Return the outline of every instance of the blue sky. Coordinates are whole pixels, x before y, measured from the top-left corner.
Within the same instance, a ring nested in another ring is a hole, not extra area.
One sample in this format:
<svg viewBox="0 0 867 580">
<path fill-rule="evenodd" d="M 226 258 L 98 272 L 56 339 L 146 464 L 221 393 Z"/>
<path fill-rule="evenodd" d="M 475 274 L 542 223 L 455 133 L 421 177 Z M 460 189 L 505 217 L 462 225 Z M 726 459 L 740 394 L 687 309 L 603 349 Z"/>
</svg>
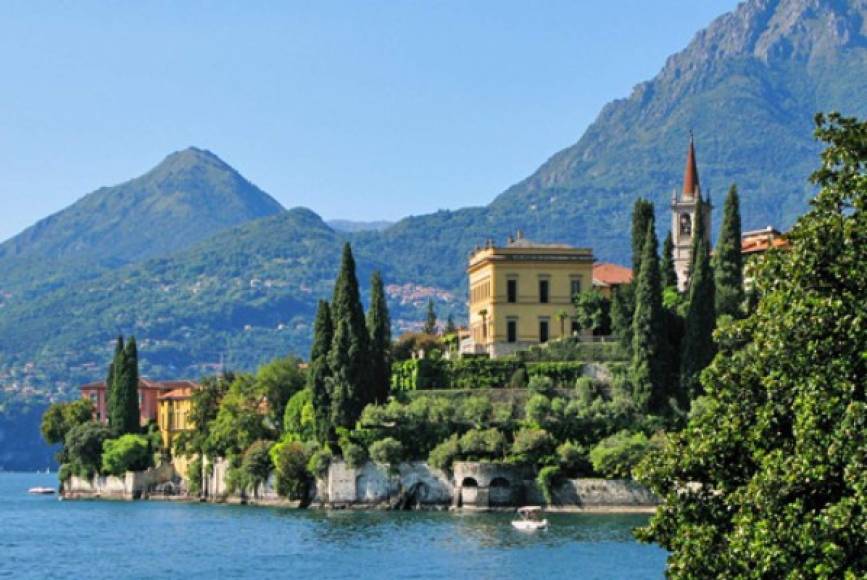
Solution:
<svg viewBox="0 0 867 580">
<path fill-rule="evenodd" d="M 101 186 L 116 184 L 143 173 L 171 152 L 192 145 L 210 149 L 287 207 L 306 205 L 327 218 L 385 219 L 485 203 L 530 173 L 556 151 L 575 142 L 607 101 L 627 96 L 634 85 L 655 75 L 668 55 L 684 47 L 698 30 L 737 4 L 736 0 L 480 1 L 367 1 L 349 2 L 0 2 L 0 241 Z"/>
</svg>

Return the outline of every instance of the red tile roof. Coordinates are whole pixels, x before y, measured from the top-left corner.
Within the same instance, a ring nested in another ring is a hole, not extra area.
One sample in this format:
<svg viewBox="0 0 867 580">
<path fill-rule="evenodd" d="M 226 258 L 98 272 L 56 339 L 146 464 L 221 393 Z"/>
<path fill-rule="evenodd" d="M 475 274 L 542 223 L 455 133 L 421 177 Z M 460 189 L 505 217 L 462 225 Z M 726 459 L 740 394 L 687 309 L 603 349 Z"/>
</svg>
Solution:
<svg viewBox="0 0 867 580">
<path fill-rule="evenodd" d="M 159 390 L 162 391 L 169 391 L 180 388 L 197 388 L 198 384 L 194 381 L 188 380 L 154 381 L 149 379 L 141 378 L 139 381 L 139 388 Z M 98 381 L 85 384 L 80 387 L 81 390 L 91 390 L 89 389 L 103 390 L 106 388 L 105 381 Z"/>
<path fill-rule="evenodd" d="M 159 395 L 159 400 L 178 400 L 189 399 L 192 395 L 194 388 L 195 387 L 189 386 L 174 389 Z"/>
<path fill-rule="evenodd" d="M 596 263 L 593 267 L 593 282 L 599 285 L 606 286 L 613 286 L 631 283 L 633 278 L 632 269 L 610 263 Z"/>
</svg>

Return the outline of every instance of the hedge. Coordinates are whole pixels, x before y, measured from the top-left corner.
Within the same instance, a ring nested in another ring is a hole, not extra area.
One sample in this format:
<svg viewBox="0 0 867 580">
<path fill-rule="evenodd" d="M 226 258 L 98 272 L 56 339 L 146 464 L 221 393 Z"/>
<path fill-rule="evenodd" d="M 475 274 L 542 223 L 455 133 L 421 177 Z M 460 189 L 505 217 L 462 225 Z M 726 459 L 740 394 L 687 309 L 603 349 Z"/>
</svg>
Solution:
<svg viewBox="0 0 867 580">
<path fill-rule="evenodd" d="M 523 369 L 531 376 L 548 376 L 558 387 L 572 387 L 581 375 L 584 366 L 582 362 L 525 362 L 513 359 L 466 358 L 455 360 L 440 360 L 418 359 L 397 362 L 392 365 L 391 388 L 396 391 L 404 391 L 434 389 L 486 389 L 506 387 L 517 370 Z"/>
</svg>

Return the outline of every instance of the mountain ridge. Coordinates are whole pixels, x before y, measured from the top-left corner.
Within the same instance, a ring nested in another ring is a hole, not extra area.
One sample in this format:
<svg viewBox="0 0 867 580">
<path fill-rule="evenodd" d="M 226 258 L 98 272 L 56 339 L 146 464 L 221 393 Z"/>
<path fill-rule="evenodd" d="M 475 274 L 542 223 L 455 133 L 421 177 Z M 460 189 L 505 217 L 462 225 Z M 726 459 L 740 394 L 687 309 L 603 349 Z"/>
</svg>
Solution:
<svg viewBox="0 0 867 580">
<path fill-rule="evenodd" d="M 33 387 L 49 397 L 66 396 L 85 376 L 100 376 L 115 333 L 136 334 L 140 340 L 144 369 L 157 378 L 178 373 L 205 372 L 219 350 L 235 363 L 235 368 L 250 368 L 265 358 L 291 352 L 306 356 L 315 301 L 329 296 L 341 243 L 353 242 L 363 288 L 372 269 L 381 269 L 392 289 L 389 298 L 398 331 L 412 327 L 413 320 L 421 320 L 427 297 L 435 297 L 441 315 L 465 316 L 465 263 L 468 250 L 490 238 L 501 241 L 520 227 L 532 239 L 593 247 L 599 260 L 629 263 L 629 215 L 636 196 L 650 197 L 656 204 L 658 234 L 665 235 L 669 226 L 668 205 L 672 190 L 680 185 L 689 131 L 694 128 L 702 186 L 719 201 L 731 182 L 740 185 L 744 230 L 771 225 L 786 229 L 805 208 L 813 187 L 805 180 L 817 164 L 818 145 L 811 138 L 813 113 L 837 107 L 847 114 L 867 115 L 867 104 L 858 95 L 867 94 L 867 52 L 864 0 L 750 0 L 697 34 L 686 48 L 669 58 L 654 78 L 638 84 L 629 96 L 609 103 L 578 141 L 548 158 L 534 173 L 501 193 L 488 205 L 407 217 L 381 231 L 338 232 L 311 210 L 272 208 L 273 213 L 240 222 L 180 247 L 94 271 L 84 277 L 51 279 L 36 291 L 25 283 L 30 300 L 0 304 L 0 382 Z M 54 335 L 38 316 L 58 311 L 81 322 Z M 202 175 L 226 170 L 198 149 L 189 154 L 203 164 Z M 149 176 L 171 193 L 171 177 Z"/>
</svg>

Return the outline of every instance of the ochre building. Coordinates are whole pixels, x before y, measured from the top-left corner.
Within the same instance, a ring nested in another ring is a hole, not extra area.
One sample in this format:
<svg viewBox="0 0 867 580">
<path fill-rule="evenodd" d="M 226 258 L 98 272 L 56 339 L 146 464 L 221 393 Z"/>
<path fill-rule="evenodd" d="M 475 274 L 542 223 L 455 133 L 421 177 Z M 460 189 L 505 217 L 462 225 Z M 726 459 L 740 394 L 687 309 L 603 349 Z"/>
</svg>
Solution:
<svg viewBox="0 0 867 580">
<path fill-rule="evenodd" d="M 490 242 L 472 253 L 468 264 L 469 287 L 469 336 L 461 342 L 462 354 L 487 354 L 493 357 L 509 354 L 549 340 L 571 335 L 579 331 L 571 318 L 574 312 L 572 296 L 577 293 L 592 290 L 594 256 L 590 248 L 576 248 L 565 245 L 533 243 L 519 233 L 515 238 L 511 238 L 505 246 L 497 247 Z"/>
</svg>

